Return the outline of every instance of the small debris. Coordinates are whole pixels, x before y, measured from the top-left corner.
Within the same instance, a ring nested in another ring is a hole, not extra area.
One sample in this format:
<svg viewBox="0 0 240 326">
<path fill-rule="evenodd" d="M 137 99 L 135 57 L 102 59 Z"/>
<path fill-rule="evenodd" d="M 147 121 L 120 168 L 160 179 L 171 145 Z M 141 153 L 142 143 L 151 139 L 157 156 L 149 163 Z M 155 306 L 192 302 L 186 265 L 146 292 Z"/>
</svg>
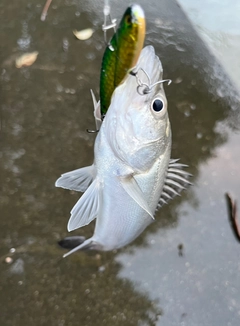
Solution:
<svg viewBox="0 0 240 326">
<path fill-rule="evenodd" d="M 183 80 L 181 77 L 179 77 L 175 79 L 174 83 L 177 84 L 181 83 Z"/>
<path fill-rule="evenodd" d="M 178 246 L 178 254 L 181 258 L 184 254 L 183 252 L 184 246 L 181 242 Z"/>
<path fill-rule="evenodd" d="M 16 274 L 20 274 L 24 273 L 24 261 L 20 258 L 16 260 L 13 264 L 10 269 L 11 273 Z"/>
<path fill-rule="evenodd" d="M 92 35 L 94 31 L 92 28 L 87 28 L 89 29 L 80 30 L 82 31 L 73 30 L 73 33 L 77 39 L 81 40 L 85 40 L 89 39 Z"/>
<path fill-rule="evenodd" d="M 98 269 L 99 272 L 102 273 L 105 271 L 105 266 L 100 266 Z"/>
<path fill-rule="evenodd" d="M 67 38 L 63 38 L 62 45 L 62 47 L 65 53 L 66 52 L 69 50 L 69 44 L 70 46 L 68 39 Z"/>
<path fill-rule="evenodd" d="M 5 261 L 7 264 L 11 264 L 13 261 L 14 260 L 10 257 L 6 257 L 5 260 Z"/>
<path fill-rule="evenodd" d="M 53 0 L 47 0 L 43 9 L 41 16 L 41 21 L 45 21 L 47 15 L 48 9 L 52 1 Z"/>
<path fill-rule="evenodd" d="M 95 258 L 97 259 L 95 260 L 100 260 L 101 259 L 101 255 L 100 254 L 96 254 Z"/>
<path fill-rule="evenodd" d="M 237 205 L 236 201 L 234 201 L 228 193 L 225 193 L 226 197 L 228 206 L 229 214 L 229 221 L 233 232 L 237 240 L 240 242 L 240 226 L 237 217 Z"/>
<path fill-rule="evenodd" d="M 34 52 L 28 53 L 26 53 L 22 55 L 16 59 L 15 64 L 17 68 L 20 68 L 24 66 L 31 66 L 36 60 L 39 53 L 40 52 L 35 51 Z"/>
<path fill-rule="evenodd" d="M 183 319 L 187 317 L 187 313 L 182 313 L 181 315 L 181 319 Z"/>
</svg>

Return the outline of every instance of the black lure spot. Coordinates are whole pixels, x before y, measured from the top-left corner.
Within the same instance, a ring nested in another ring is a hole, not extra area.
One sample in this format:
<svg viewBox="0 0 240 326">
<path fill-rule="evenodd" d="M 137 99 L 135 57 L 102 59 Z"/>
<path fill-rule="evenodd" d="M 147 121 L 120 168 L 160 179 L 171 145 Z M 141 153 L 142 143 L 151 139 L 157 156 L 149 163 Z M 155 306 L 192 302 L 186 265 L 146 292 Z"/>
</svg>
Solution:
<svg viewBox="0 0 240 326">
<path fill-rule="evenodd" d="M 128 16 L 127 16 L 126 20 L 127 24 L 131 24 L 132 23 L 132 19 L 130 15 Z"/>
</svg>

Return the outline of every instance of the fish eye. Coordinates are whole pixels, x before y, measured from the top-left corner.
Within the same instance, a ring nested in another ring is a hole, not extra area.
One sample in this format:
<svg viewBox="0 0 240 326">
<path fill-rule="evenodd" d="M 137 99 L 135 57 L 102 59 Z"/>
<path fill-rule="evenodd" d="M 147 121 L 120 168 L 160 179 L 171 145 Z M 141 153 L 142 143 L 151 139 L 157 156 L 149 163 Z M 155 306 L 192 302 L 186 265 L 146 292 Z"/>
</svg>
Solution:
<svg viewBox="0 0 240 326">
<path fill-rule="evenodd" d="M 159 112 L 163 109 L 164 105 L 163 101 L 161 99 L 157 98 L 158 99 L 154 99 L 154 102 L 153 100 L 151 107 L 152 105 L 152 109 L 156 112 Z"/>
</svg>

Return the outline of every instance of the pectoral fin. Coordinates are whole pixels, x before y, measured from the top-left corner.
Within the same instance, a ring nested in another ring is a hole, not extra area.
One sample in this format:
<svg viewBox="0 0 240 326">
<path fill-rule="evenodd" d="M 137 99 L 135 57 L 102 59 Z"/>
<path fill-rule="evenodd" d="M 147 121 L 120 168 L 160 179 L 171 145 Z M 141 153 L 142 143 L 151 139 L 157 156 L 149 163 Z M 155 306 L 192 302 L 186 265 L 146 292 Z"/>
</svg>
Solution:
<svg viewBox="0 0 240 326">
<path fill-rule="evenodd" d="M 128 176 L 126 177 L 118 177 L 122 186 L 124 189 L 129 195 L 131 197 L 135 200 L 137 204 L 141 207 L 154 219 L 154 217 L 148 204 L 144 197 L 144 195 L 133 176 Z"/>
<path fill-rule="evenodd" d="M 68 228 L 68 231 L 71 231 L 81 227 L 90 223 L 97 215 L 99 207 L 100 190 L 99 183 L 95 179 L 86 191 L 78 201 L 73 208 L 71 212 L 71 216 L 69 220 L 67 228 Z"/>
<path fill-rule="evenodd" d="M 55 186 L 57 187 L 61 187 L 66 189 L 84 192 L 89 186 L 94 178 L 96 174 L 94 165 L 90 166 L 78 169 L 65 173 L 56 181 Z"/>
</svg>

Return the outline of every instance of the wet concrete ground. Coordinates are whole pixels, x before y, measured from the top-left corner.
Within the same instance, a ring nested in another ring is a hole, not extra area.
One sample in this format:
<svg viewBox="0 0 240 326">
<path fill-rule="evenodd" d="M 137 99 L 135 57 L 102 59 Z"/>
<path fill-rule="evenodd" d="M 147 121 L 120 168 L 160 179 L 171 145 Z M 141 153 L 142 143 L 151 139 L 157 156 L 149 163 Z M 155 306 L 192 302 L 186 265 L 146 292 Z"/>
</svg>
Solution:
<svg viewBox="0 0 240 326">
<path fill-rule="evenodd" d="M 193 187 L 159 211 L 153 224 L 132 244 L 116 252 L 102 253 L 78 253 L 62 260 L 63 250 L 57 246 L 57 241 L 68 235 L 66 228 L 70 210 L 79 197 L 77 193 L 55 188 L 54 183 L 61 173 L 90 164 L 93 158 L 94 135 L 84 132 L 88 128 L 93 128 L 92 105 L 89 89 L 98 90 L 100 65 L 104 47 L 102 31 L 102 2 L 65 1 L 53 0 L 46 22 L 39 21 L 44 2 L 33 2 L 26 0 L 11 3 L 5 0 L 0 3 L 1 22 L 0 37 L 1 80 L 0 189 L 0 321 L 3 326 L 48 325 L 54 326 L 97 325 L 159 325 L 234 326 L 240 323 L 240 266 L 239 259 L 240 247 L 231 230 L 228 220 L 225 192 L 230 192 L 234 198 L 240 199 L 239 178 L 239 97 L 226 73 L 202 42 L 181 10 L 174 1 L 151 1 L 151 5 L 139 0 L 145 11 L 148 22 L 146 44 L 153 44 L 163 63 L 164 77 L 173 79 L 171 86 L 165 88 L 169 103 L 169 111 L 173 136 L 172 158 L 180 157 L 182 162 L 189 164 L 189 170 L 193 175 Z M 17 69 L 14 63 L 15 57 L 22 53 L 39 50 L 39 57 L 31 67 Z M 88 41 L 77 41 L 72 33 L 73 29 L 81 29 L 92 26 L 96 31 Z M 116 1 L 111 3 L 113 15 L 119 18 L 129 3 Z M 94 223 L 73 233 L 88 237 L 92 235 Z M 6 257 L 12 257 L 12 263 L 5 263 Z"/>
</svg>

